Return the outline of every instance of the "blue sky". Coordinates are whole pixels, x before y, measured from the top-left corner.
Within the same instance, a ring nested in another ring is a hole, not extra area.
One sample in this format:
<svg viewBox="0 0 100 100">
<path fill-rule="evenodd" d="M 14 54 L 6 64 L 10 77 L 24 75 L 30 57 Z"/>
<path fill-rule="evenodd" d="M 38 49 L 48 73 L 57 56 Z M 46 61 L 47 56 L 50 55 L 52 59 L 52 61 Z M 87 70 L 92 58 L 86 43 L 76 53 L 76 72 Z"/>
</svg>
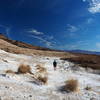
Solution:
<svg viewBox="0 0 100 100">
<path fill-rule="evenodd" d="M 28 43 L 35 45 L 51 48 L 55 49 L 66 50 L 78 49 L 96 51 L 100 51 L 100 0 L 0 0 L 0 33 L 3 33 L 9 37 L 9 38 L 22 41 Z"/>
</svg>

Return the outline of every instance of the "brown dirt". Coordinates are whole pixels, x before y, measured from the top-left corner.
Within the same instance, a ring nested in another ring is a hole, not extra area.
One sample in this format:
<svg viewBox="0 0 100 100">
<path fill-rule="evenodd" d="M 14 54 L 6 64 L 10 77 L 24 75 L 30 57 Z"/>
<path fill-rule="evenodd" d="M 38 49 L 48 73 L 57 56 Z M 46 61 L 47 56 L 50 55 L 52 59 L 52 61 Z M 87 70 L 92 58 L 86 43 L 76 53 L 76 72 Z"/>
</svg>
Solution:
<svg viewBox="0 0 100 100">
<path fill-rule="evenodd" d="M 61 58 L 61 60 L 67 60 L 71 62 L 75 62 L 73 63 L 78 64 L 83 67 L 88 68 L 89 67 L 93 69 L 99 69 L 100 71 L 100 56 L 99 55 L 95 55 L 83 54 L 73 54 L 77 56 L 78 57 L 65 58 Z"/>
</svg>

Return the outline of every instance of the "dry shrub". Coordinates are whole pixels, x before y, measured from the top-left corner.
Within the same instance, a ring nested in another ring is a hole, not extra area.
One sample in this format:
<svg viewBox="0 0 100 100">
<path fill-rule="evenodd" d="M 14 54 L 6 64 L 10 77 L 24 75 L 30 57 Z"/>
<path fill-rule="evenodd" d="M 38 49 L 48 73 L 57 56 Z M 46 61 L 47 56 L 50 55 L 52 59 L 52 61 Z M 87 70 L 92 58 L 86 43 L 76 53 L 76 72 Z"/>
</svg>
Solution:
<svg viewBox="0 0 100 100">
<path fill-rule="evenodd" d="M 37 68 L 38 72 L 46 72 L 47 71 L 46 68 L 42 67 L 42 65 L 36 65 L 36 70 Z"/>
<path fill-rule="evenodd" d="M 38 65 L 36 66 L 36 70 L 37 70 L 35 75 L 37 76 L 35 77 L 39 77 L 39 76 L 43 77 L 47 77 L 48 75 L 46 68 L 42 67 L 42 65 Z"/>
<path fill-rule="evenodd" d="M 7 70 L 4 72 L 8 73 L 15 74 L 15 72 L 11 70 Z"/>
<path fill-rule="evenodd" d="M 72 79 L 68 80 L 67 79 L 65 86 L 64 85 L 64 90 L 68 92 L 74 92 L 78 90 L 78 80 Z"/>
<path fill-rule="evenodd" d="M 4 59 L 2 59 L 3 61 L 8 63 L 8 61 Z"/>
<path fill-rule="evenodd" d="M 17 72 L 22 74 L 31 73 L 31 67 L 29 65 L 21 64 L 19 67 Z"/>
<path fill-rule="evenodd" d="M 48 80 L 48 79 L 45 75 L 45 77 L 40 76 L 39 75 L 37 79 L 44 84 L 46 84 Z"/>
<path fill-rule="evenodd" d="M 86 85 L 85 90 L 89 90 L 89 92 L 92 88 L 89 86 L 87 86 Z"/>
<path fill-rule="evenodd" d="M 43 67 L 43 65 L 42 64 L 38 64 L 37 66 L 36 64 L 36 68 L 37 72 L 35 74 L 36 79 L 40 82 L 44 84 L 46 84 L 48 80 L 48 79 L 47 75 L 48 77 L 47 69 Z"/>
</svg>

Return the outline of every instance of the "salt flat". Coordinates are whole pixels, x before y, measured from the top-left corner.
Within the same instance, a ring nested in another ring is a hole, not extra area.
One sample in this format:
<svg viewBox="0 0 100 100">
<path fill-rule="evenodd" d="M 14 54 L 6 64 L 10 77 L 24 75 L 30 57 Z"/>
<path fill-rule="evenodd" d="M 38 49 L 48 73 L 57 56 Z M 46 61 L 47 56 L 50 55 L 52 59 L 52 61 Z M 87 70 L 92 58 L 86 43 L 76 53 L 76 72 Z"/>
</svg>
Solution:
<svg viewBox="0 0 100 100">
<path fill-rule="evenodd" d="M 54 57 L 38 56 L 34 55 L 32 56 L 28 56 L 20 54 L 14 54 L 6 52 L 2 50 L 0 50 L 0 100 L 100 100 L 100 75 L 87 72 L 84 68 L 78 67 L 77 66 L 74 70 L 74 64 L 71 63 L 67 61 L 60 60 L 60 58 L 58 57 Z M 48 80 L 47 84 L 42 84 L 36 80 L 34 79 L 33 75 L 29 74 L 30 73 L 24 74 L 19 74 L 9 73 L 5 73 L 6 70 L 12 70 L 15 72 L 17 72 L 19 65 L 22 64 L 22 63 L 30 65 L 32 70 L 32 73 L 36 74 L 36 65 L 41 64 L 45 69 L 46 67 L 47 71 Z M 79 91 L 75 92 L 68 93 L 60 91 L 60 89 L 65 83 L 65 81 L 70 79 L 73 78 L 79 81 Z M 54 59 L 56 59 L 57 63 L 58 63 L 56 72 L 54 71 L 52 63 L 53 63 Z M 84 89 L 88 86 L 91 87 L 91 90 L 88 90 Z"/>
</svg>

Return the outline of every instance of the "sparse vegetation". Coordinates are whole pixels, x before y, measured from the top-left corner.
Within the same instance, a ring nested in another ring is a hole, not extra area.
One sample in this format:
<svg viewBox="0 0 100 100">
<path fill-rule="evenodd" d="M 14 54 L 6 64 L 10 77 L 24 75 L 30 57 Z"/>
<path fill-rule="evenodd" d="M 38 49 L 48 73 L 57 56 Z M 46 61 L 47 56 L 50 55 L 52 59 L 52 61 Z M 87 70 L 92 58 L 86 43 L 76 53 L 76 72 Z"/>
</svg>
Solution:
<svg viewBox="0 0 100 100">
<path fill-rule="evenodd" d="M 66 92 L 74 92 L 78 90 L 78 80 L 72 79 L 68 80 L 67 80 L 65 84 L 64 89 Z"/>
<path fill-rule="evenodd" d="M 5 62 L 7 63 L 9 62 L 5 59 L 1 59 Z"/>
<path fill-rule="evenodd" d="M 39 75 L 37 79 L 44 84 L 46 84 L 48 80 L 48 79 L 45 75 L 45 77 L 40 76 Z"/>
<path fill-rule="evenodd" d="M 43 65 L 42 64 L 38 64 L 37 66 L 36 64 L 36 70 L 37 70 L 35 74 L 37 81 L 38 79 L 40 83 L 41 82 L 44 84 L 46 84 L 48 80 L 48 79 L 47 75 L 48 77 L 47 69 L 43 67 Z"/>
<path fill-rule="evenodd" d="M 47 71 L 46 68 L 45 68 L 40 65 L 36 65 L 36 70 L 37 68 L 38 72 L 46 72 Z"/>
<path fill-rule="evenodd" d="M 15 72 L 11 70 L 6 70 L 5 73 L 8 73 L 15 74 Z"/>
<path fill-rule="evenodd" d="M 88 67 L 93 69 L 100 70 L 100 56 L 99 55 L 95 55 L 81 54 L 76 54 L 77 57 L 65 58 L 61 58 L 61 60 L 67 61 L 65 60 L 72 62 L 76 64 L 79 64 L 81 67 L 88 68 Z"/>
<path fill-rule="evenodd" d="M 5 42 L 1 43 L 2 41 L 0 43 L 0 47 L 4 48 L 5 49 L 6 47 L 8 52 L 1 50 L 0 51 L 0 90 L 1 94 L 0 95 L 0 99 L 6 99 L 13 100 L 11 99 L 28 100 L 41 99 L 46 100 L 44 99 L 53 100 L 95 100 L 99 99 L 99 94 L 100 94 L 99 90 L 100 84 L 99 85 L 100 76 L 96 73 L 100 74 L 100 70 L 94 70 L 90 69 L 96 67 L 97 64 L 100 69 L 100 61 L 99 57 L 87 55 L 79 55 L 74 57 L 68 58 L 71 54 L 66 55 L 55 51 L 45 51 L 35 50 L 26 48 L 25 49 L 23 44 L 22 48 L 18 46 L 20 46 L 15 40 L 15 47 L 12 43 L 11 47 L 10 44 Z M 56 60 L 57 59 L 58 68 L 55 72 L 54 70 L 52 64 L 55 58 Z M 58 57 L 48 57 L 51 56 L 56 56 L 54 55 L 62 57 L 67 57 L 65 58 L 66 59 L 61 61 Z M 29 63 L 29 65 L 21 63 L 24 62 Z M 34 75 L 30 75 L 29 73 L 32 73 L 33 71 Z M 71 76 L 76 77 L 78 78 L 71 78 Z M 81 65 L 85 68 L 79 68 L 82 66 L 79 65 Z M 67 60 L 71 61 L 70 62 L 66 61 Z M 33 56 L 28 56 L 28 55 L 32 55 Z M 37 65 L 36 67 L 33 65 Z M 96 74 L 92 74 L 92 72 L 94 73 Z M 17 53 L 18 54 L 15 54 L 13 53 Z M 11 52 L 11 53 L 7 53 L 9 52 Z M 20 54 L 22 55 L 19 54 L 18 53 L 22 53 Z M 33 66 L 28 66 L 31 65 Z M 80 90 L 78 89 L 81 88 Z"/>
<path fill-rule="evenodd" d="M 91 87 L 87 85 L 85 88 L 85 90 L 91 90 L 92 88 Z"/>
<path fill-rule="evenodd" d="M 31 72 L 31 67 L 29 65 L 21 64 L 19 67 L 17 72 L 20 74 L 32 73 Z"/>
</svg>

